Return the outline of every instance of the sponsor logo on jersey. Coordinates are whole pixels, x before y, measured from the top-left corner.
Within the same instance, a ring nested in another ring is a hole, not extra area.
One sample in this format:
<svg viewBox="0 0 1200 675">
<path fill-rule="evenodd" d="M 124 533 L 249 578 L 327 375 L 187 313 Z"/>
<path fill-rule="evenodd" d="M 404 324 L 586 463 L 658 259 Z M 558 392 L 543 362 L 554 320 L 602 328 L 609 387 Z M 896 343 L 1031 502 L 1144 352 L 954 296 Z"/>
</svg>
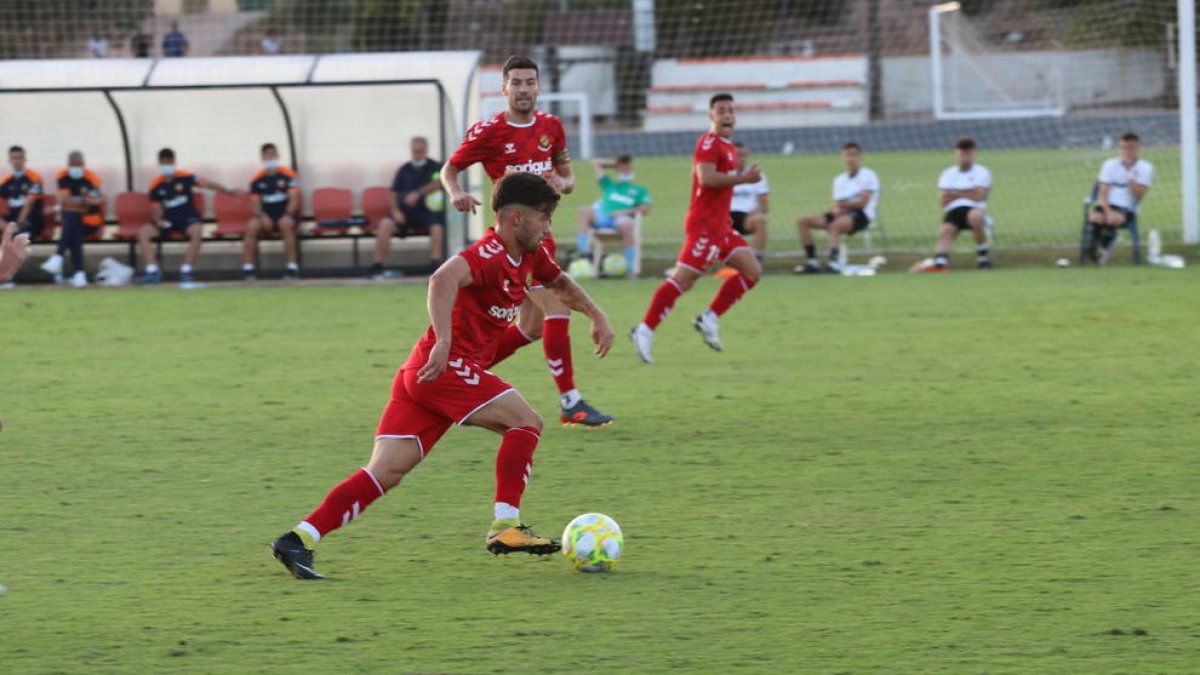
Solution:
<svg viewBox="0 0 1200 675">
<path fill-rule="evenodd" d="M 505 154 L 512 154 L 517 152 L 515 143 L 508 142 L 510 143 L 505 143 Z"/>
<path fill-rule="evenodd" d="M 514 305 L 515 306 L 503 307 L 494 305 L 488 309 L 488 314 L 491 316 L 505 321 L 510 323 L 514 321 L 519 311 L 519 307 Z"/>
<path fill-rule="evenodd" d="M 176 183 L 174 187 L 177 192 L 181 192 L 185 189 L 182 183 Z"/>
<path fill-rule="evenodd" d="M 164 207 L 169 209 L 172 208 L 176 208 L 185 205 L 188 201 L 188 196 L 180 196 L 165 200 L 164 201 Z"/>
<path fill-rule="evenodd" d="M 553 167 L 551 160 L 536 161 L 532 160 L 519 164 L 505 166 L 505 173 L 514 173 L 521 172 L 541 174 L 551 171 Z"/>
<path fill-rule="evenodd" d="M 288 200 L 288 195 L 285 193 L 274 193 L 261 196 L 261 201 L 265 203 L 280 203 Z"/>
</svg>

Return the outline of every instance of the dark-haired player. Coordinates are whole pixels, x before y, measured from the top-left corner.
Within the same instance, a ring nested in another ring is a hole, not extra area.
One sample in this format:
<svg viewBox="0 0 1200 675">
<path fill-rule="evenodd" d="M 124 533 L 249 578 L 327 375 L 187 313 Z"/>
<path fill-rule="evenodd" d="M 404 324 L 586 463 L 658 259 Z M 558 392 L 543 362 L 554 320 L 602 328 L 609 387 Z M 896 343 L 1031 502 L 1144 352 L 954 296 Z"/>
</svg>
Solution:
<svg viewBox="0 0 1200 675">
<path fill-rule="evenodd" d="M 255 262 L 258 250 L 259 235 L 280 234 L 283 239 L 286 263 L 284 279 L 298 279 L 300 274 L 298 260 L 297 229 L 300 206 L 300 182 L 297 172 L 286 166 L 280 165 L 278 150 L 274 143 L 266 143 L 261 146 L 260 153 L 263 169 L 252 178 L 250 190 L 253 218 L 249 221 L 243 242 L 243 275 L 248 281 L 256 278 Z"/>
<path fill-rule="evenodd" d="M 1126 132 L 1119 138 L 1119 156 L 1105 160 L 1098 176 L 1099 183 L 1096 202 L 1088 216 L 1091 229 L 1091 255 L 1093 262 L 1101 265 L 1106 264 L 1116 240 L 1118 229 L 1127 225 L 1131 216 L 1136 212 L 1141 200 L 1150 189 L 1154 171 L 1153 164 L 1138 157 L 1140 139 L 1134 132 Z"/>
<path fill-rule="evenodd" d="M 138 231 L 138 240 L 146 271 L 135 279 L 135 283 L 144 284 L 161 283 L 161 274 L 157 263 L 154 239 L 160 235 L 174 234 L 187 237 L 189 241 L 180 271 L 180 282 L 189 284 L 193 279 L 193 265 L 201 247 L 203 234 L 202 218 L 194 203 L 194 191 L 196 187 L 218 191 L 233 196 L 244 194 L 239 190 L 233 190 L 213 181 L 199 177 L 192 173 L 177 169 L 175 153 L 171 148 L 162 148 L 158 154 L 158 166 L 160 174 L 151 181 L 149 188 L 149 198 L 151 202 L 152 222 L 145 225 Z"/>
<path fill-rule="evenodd" d="M 494 225 L 484 237 L 445 263 L 430 278 L 427 305 L 432 323 L 394 379 L 391 396 L 378 427 L 371 461 L 332 489 L 317 509 L 273 543 L 274 556 L 297 578 L 320 579 L 312 564 L 313 545 L 333 530 L 357 518 L 367 506 L 398 484 L 430 451 L 452 424 L 477 426 L 502 435 L 495 466 L 496 487 L 492 523 L 485 539 L 486 549 L 496 554 L 519 552 L 546 554 L 561 549 L 558 541 L 538 535 L 521 523 L 519 509 L 542 428 L 542 419 L 512 386 L 491 372 L 503 334 L 514 320 L 531 284 L 541 284 L 562 303 L 590 317 L 597 355 L 605 356 L 614 337 L 605 315 L 579 286 L 558 267 L 543 244 L 550 236 L 552 215 L 560 196 L 547 182 L 534 175 L 518 173 L 500 179 L 493 192 Z"/>
<path fill-rule="evenodd" d="M 36 239 L 44 228 L 43 211 L 44 184 L 40 174 L 26 166 L 26 153 L 23 147 L 15 145 L 9 148 L 8 155 L 11 171 L 0 179 L 0 198 L 6 200 L 8 209 L 7 220 L 18 224 L 18 234 L 25 234 L 31 239 Z"/>
<path fill-rule="evenodd" d="M 660 285 L 651 300 L 642 322 L 632 329 L 630 334 L 639 357 L 646 363 L 653 363 L 652 350 L 654 332 L 682 294 L 688 291 L 710 266 L 719 261 L 737 271 L 722 282 L 708 309 L 692 322 L 706 344 L 716 351 L 722 350 L 718 332 L 718 319 L 749 290 L 757 284 L 761 274 L 761 267 L 745 239 L 731 227 L 730 212 L 731 197 L 734 185 L 758 183 L 763 177 L 759 166 L 754 164 L 740 173 L 737 169 L 734 145 L 730 141 L 736 120 L 732 94 L 720 93 L 711 97 L 709 108 L 710 129 L 698 138 L 693 157 L 691 201 L 685 219 L 685 240 L 672 276 Z"/>
<path fill-rule="evenodd" d="M 818 259 L 812 233 L 813 228 L 828 230 L 829 246 L 826 271 L 838 272 L 842 237 L 850 236 L 868 228 L 875 217 L 880 190 L 880 183 L 875 172 L 861 164 L 861 148 L 858 143 L 851 141 L 843 145 L 841 152 L 845 171 L 834 178 L 832 189 L 832 202 L 828 211 L 823 214 L 816 214 L 800 217 L 797 222 L 801 241 L 806 254 L 806 263 L 796 268 L 795 273 L 819 273 Z"/>
<path fill-rule="evenodd" d="M 561 195 L 573 192 L 575 181 L 562 123 L 557 117 L 535 109 L 540 88 L 538 65 L 525 57 L 510 57 L 504 65 L 502 90 L 508 99 L 508 110 L 471 126 L 460 146 L 443 167 L 441 179 L 451 203 L 460 212 L 473 211 L 479 202 L 460 185 L 460 174 L 473 164 L 480 162 L 492 182 L 509 173 L 531 173 L 543 176 Z M 599 426 L 612 422 L 612 416 L 599 412 L 583 399 L 574 382 L 569 326 L 570 310 L 555 297 L 535 284 L 521 309 L 519 323 L 513 324 L 503 337 L 496 362 L 500 362 L 522 347 L 542 338 L 546 361 L 560 393 L 560 418 L 563 423 Z M 546 243 L 552 259 L 557 251 L 552 236 Z"/>
<path fill-rule="evenodd" d="M 943 221 L 940 228 L 936 255 L 932 265 L 926 265 L 921 270 L 927 272 L 949 272 L 949 259 L 952 243 L 960 231 L 970 230 L 975 237 L 977 260 L 977 266 L 982 269 L 990 269 L 992 265 L 989 255 L 986 227 L 987 209 L 987 199 L 992 183 L 990 171 L 984 166 L 974 162 L 976 143 L 972 138 L 962 137 L 955 144 L 956 165 L 943 171 L 938 181 L 939 199 L 944 210 Z"/>
<path fill-rule="evenodd" d="M 63 268 L 63 254 L 70 252 L 74 273 L 70 282 L 73 287 L 82 288 L 88 285 L 84 268 L 83 248 L 85 239 L 99 227 L 103 227 L 103 217 L 101 207 L 104 198 L 99 177 L 85 167 L 84 157 L 81 151 L 75 150 L 68 154 L 68 166 L 57 175 L 57 185 L 62 212 L 62 230 L 55 254 L 42 264 L 42 269 L 60 279 Z"/>
</svg>

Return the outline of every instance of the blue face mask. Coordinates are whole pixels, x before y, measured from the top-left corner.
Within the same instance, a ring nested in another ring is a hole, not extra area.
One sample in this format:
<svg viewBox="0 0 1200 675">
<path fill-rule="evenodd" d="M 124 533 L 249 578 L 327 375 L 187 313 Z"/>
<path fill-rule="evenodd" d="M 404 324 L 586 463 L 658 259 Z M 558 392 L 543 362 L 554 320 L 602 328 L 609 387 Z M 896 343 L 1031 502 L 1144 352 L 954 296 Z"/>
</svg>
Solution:
<svg viewBox="0 0 1200 675">
<path fill-rule="evenodd" d="M 172 176 L 175 172 L 175 166 L 172 164 L 164 164 L 160 166 L 160 171 L 163 175 L 168 177 Z"/>
<path fill-rule="evenodd" d="M 68 174 L 70 178 L 75 179 L 81 179 L 84 175 L 84 167 L 73 166 L 68 168 Z"/>
<path fill-rule="evenodd" d="M 276 159 L 271 159 L 269 160 L 264 160 L 263 164 L 266 170 L 271 171 L 275 171 L 279 165 L 279 161 Z"/>
<path fill-rule="evenodd" d="M 410 161 L 414 167 L 420 168 L 424 166 L 428 163 L 428 159 L 414 159 Z"/>
<path fill-rule="evenodd" d="M 15 169 L 13 170 L 13 174 L 17 177 L 22 177 L 25 173 L 25 168 L 20 168 L 22 169 Z"/>
</svg>

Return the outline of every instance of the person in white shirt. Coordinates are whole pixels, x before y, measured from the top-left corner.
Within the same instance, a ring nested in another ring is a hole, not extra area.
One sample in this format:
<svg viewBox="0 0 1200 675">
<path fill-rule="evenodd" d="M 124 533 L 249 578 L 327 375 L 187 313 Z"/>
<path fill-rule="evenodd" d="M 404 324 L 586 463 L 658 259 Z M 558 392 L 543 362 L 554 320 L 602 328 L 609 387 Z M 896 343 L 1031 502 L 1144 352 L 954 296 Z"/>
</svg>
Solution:
<svg viewBox="0 0 1200 675">
<path fill-rule="evenodd" d="M 806 263 L 795 268 L 796 273 L 818 273 L 822 271 L 818 264 L 818 258 L 812 234 L 813 229 L 823 229 L 828 231 L 829 249 L 825 271 L 838 272 L 842 236 L 850 236 L 867 228 L 875 217 L 880 191 L 879 179 L 875 172 L 861 164 L 861 146 L 853 140 L 843 145 L 841 153 L 846 170 L 834 178 L 832 190 L 832 203 L 828 212 L 804 216 L 797 220 L 801 242 L 805 249 Z"/>
<path fill-rule="evenodd" d="M 988 195 L 992 184 L 990 171 L 984 166 L 974 162 L 976 143 L 972 138 L 962 137 L 955 144 L 956 165 L 942 172 L 937 185 L 941 205 L 944 211 L 938 239 L 937 250 L 933 264 L 922 267 L 925 272 L 949 272 L 949 257 L 952 243 L 960 231 L 970 230 L 974 235 L 976 246 L 977 266 L 982 269 L 990 269 L 992 265 L 989 254 L 985 224 Z"/>
<path fill-rule="evenodd" d="M 1091 255 L 1094 262 L 1103 265 L 1107 260 L 1115 243 L 1118 229 L 1127 225 L 1136 211 L 1141 200 L 1150 189 L 1154 169 L 1151 163 L 1138 157 L 1139 147 L 1139 136 L 1132 132 L 1127 132 L 1119 138 L 1119 156 L 1105 160 L 1099 173 L 1096 203 L 1088 216 L 1091 227 Z"/>
<path fill-rule="evenodd" d="M 752 248 L 755 256 L 762 262 L 767 236 L 767 224 L 766 215 L 769 209 L 769 199 L 770 187 L 765 172 L 757 183 L 742 183 L 734 186 L 731 201 L 731 222 L 733 229 L 742 235 L 752 237 Z M 738 174 L 744 173 L 747 167 L 746 161 L 749 154 L 746 144 L 741 141 L 733 143 Z"/>
</svg>

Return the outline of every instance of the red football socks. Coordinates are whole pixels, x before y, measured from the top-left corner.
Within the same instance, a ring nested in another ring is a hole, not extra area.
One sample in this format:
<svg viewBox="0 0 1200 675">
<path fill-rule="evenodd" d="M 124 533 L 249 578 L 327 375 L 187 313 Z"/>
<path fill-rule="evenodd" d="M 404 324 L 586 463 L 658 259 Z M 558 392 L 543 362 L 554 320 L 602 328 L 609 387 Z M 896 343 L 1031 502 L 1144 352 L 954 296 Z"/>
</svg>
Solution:
<svg viewBox="0 0 1200 675">
<path fill-rule="evenodd" d="M 714 297 L 710 306 L 711 311 L 719 317 L 726 312 L 748 291 L 755 286 L 754 282 L 739 272 L 725 279 Z"/>
<path fill-rule="evenodd" d="M 642 322 L 653 331 L 669 313 L 677 300 L 684 292 L 673 278 L 669 278 L 657 288 Z"/>
<path fill-rule="evenodd" d="M 544 320 L 543 335 L 543 346 L 547 364 L 561 394 L 575 389 L 569 328 L 570 324 L 570 316 L 549 316 Z"/>
<path fill-rule="evenodd" d="M 519 349 L 534 341 L 522 331 L 516 323 L 509 325 L 502 335 L 493 361 L 491 365 L 496 365 L 509 357 Z"/>
<path fill-rule="evenodd" d="M 522 496 L 528 482 L 532 468 L 532 461 L 534 452 L 540 439 L 540 432 L 534 427 L 526 426 L 509 429 L 505 432 L 497 455 L 495 467 L 496 483 L 495 502 L 508 504 L 514 507 L 519 507 Z"/>
<path fill-rule="evenodd" d="M 385 493 L 382 487 L 371 473 L 364 468 L 357 471 L 330 490 L 323 501 L 300 525 L 301 529 L 313 536 L 314 542 L 334 530 L 357 518 L 367 506 Z M 312 528 L 304 527 L 305 523 Z"/>
</svg>

